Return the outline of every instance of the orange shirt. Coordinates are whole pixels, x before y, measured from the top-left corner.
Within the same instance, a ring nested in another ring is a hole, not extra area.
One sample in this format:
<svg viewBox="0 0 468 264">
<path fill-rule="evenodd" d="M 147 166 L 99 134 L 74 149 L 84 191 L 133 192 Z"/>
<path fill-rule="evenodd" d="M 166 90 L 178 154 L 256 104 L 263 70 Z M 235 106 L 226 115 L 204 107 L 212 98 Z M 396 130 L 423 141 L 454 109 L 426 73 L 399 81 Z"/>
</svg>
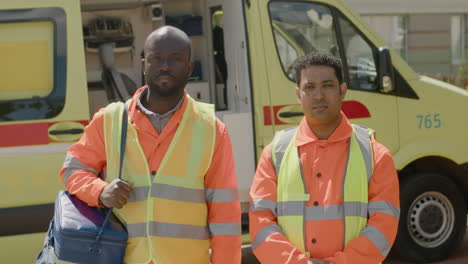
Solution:
<svg viewBox="0 0 468 264">
<path fill-rule="evenodd" d="M 397 231 L 399 212 L 399 185 L 395 167 L 390 153 L 383 145 L 372 139 L 374 162 L 374 169 L 368 192 L 369 208 L 375 205 L 369 212 L 367 227 L 359 237 L 354 239 L 343 249 L 344 237 L 344 223 L 343 219 L 325 220 L 314 220 L 306 221 L 305 227 L 306 249 L 310 252 L 311 258 L 318 258 L 338 264 L 379 263 L 384 259 L 394 241 Z M 347 162 L 348 140 L 352 132 L 352 126 L 342 112 L 342 120 L 338 127 L 327 140 L 319 140 L 310 129 L 304 118 L 300 124 L 295 141 L 303 168 L 304 179 L 307 192 L 311 197 L 305 206 L 320 206 L 343 205 L 343 197 L 342 188 L 345 166 Z M 252 203 L 250 214 L 250 232 L 251 240 L 255 244 L 254 253 L 261 262 L 270 264 L 279 263 L 307 263 L 308 257 L 293 246 L 284 235 L 279 232 L 275 232 L 264 238 L 260 231 L 271 225 L 277 225 L 277 220 L 274 212 L 265 208 L 255 208 Z M 262 199 L 277 202 L 277 176 L 271 160 L 271 144 L 264 149 L 256 171 L 250 194 L 251 201 Z M 364 232 L 372 232 L 370 236 L 381 240 L 376 242 L 363 235 Z"/>
<path fill-rule="evenodd" d="M 106 166 L 106 159 L 103 134 L 103 116 L 102 111 L 96 113 L 80 140 L 69 148 L 65 162 L 60 174 L 65 183 L 67 190 L 91 206 L 98 206 L 98 199 L 103 188 L 109 184 L 96 175 L 105 174 Z M 171 118 L 160 134 L 154 128 L 147 116 L 136 107 L 136 100 L 144 88 L 140 88 L 135 94 L 129 108 L 129 120 L 137 132 L 139 141 L 144 152 L 151 172 L 156 172 L 175 134 L 187 105 L 186 98 L 180 107 Z M 230 189 L 237 193 L 237 182 L 235 171 L 232 147 L 227 129 L 221 121 L 217 120 L 216 127 L 216 140 L 211 164 L 205 176 L 205 189 Z M 241 263 L 241 235 L 237 235 L 221 235 L 211 236 L 212 263 Z M 220 201 L 207 202 L 208 212 L 207 223 L 240 223 L 241 215 L 240 203 L 237 195 L 233 201 Z"/>
</svg>

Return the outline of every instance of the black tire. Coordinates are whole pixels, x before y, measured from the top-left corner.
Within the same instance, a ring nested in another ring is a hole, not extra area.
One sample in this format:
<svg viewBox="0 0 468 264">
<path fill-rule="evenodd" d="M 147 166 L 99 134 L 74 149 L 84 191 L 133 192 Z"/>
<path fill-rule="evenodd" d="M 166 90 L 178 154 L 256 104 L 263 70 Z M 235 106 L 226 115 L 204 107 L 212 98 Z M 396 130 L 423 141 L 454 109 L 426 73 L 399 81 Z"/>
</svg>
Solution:
<svg viewBox="0 0 468 264">
<path fill-rule="evenodd" d="M 438 261 L 448 258 L 450 254 L 460 246 L 466 232 L 467 218 L 464 197 L 455 184 L 450 178 L 435 174 L 417 174 L 411 175 L 403 179 L 400 184 L 400 194 L 401 212 L 397 238 L 393 249 L 400 256 L 406 260 L 418 263 L 424 263 Z"/>
</svg>

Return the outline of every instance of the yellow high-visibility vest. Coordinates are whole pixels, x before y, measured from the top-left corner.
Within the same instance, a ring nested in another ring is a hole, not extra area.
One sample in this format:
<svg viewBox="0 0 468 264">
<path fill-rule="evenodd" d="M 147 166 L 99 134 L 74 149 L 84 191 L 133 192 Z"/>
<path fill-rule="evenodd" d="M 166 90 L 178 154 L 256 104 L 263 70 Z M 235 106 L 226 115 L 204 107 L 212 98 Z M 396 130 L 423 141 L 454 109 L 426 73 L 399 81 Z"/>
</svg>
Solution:
<svg viewBox="0 0 468 264">
<path fill-rule="evenodd" d="M 197 102 L 187 95 L 188 103 L 178 128 L 154 178 L 150 174 L 146 157 L 141 147 L 136 130 L 130 123 L 128 126 L 127 139 L 122 177 L 123 180 L 134 183 L 128 202 L 123 208 L 114 210 L 117 217 L 126 225 L 129 236 L 124 260 L 125 264 L 144 263 L 166 264 L 183 263 L 210 264 L 209 250 L 210 245 L 207 221 L 207 210 L 204 183 L 204 177 L 211 163 L 215 141 L 216 119 L 212 105 Z M 107 162 L 107 181 L 109 182 L 118 177 L 120 149 L 120 138 L 124 103 L 114 103 L 106 107 L 104 114 L 104 132 Z"/>
<path fill-rule="evenodd" d="M 306 212 L 311 211 L 312 214 L 315 209 L 306 207 L 306 203 L 309 199 L 309 194 L 306 193 L 302 172 L 302 167 L 297 147 L 294 140 L 297 132 L 297 128 L 280 131 L 274 138 L 272 148 L 272 159 L 278 176 L 277 199 L 277 214 L 278 224 L 290 242 L 304 254 L 310 255 L 306 248 L 304 229 L 307 218 Z M 366 226 L 367 222 L 368 186 L 373 169 L 373 160 L 371 138 L 373 134 L 372 130 L 359 126 L 353 125 L 353 132 L 350 138 L 348 157 L 344 179 L 343 198 L 343 205 L 335 209 L 333 219 L 340 218 L 344 218 L 345 226 L 344 243 L 343 248 L 353 239 L 357 237 Z"/>
</svg>

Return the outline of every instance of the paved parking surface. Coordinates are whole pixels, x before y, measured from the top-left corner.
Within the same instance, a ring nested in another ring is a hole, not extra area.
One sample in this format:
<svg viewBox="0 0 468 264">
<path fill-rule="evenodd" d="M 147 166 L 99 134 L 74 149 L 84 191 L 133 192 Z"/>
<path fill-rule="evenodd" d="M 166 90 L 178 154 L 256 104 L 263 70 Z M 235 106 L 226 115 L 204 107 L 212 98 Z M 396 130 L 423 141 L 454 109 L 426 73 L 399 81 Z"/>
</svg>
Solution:
<svg viewBox="0 0 468 264">
<path fill-rule="evenodd" d="M 467 233 L 465 236 L 464 242 L 461 248 L 458 249 L 448 260 L 440 262 L 434 262 L 434 264 L 468 264 L 468 227 L 467 229 Z M 408 264 L 412 262 L 404 262 L 399 260 L 395 258 L 390 257 L 389 259 L 384 262 L 384 264 Z"/>
</svg>

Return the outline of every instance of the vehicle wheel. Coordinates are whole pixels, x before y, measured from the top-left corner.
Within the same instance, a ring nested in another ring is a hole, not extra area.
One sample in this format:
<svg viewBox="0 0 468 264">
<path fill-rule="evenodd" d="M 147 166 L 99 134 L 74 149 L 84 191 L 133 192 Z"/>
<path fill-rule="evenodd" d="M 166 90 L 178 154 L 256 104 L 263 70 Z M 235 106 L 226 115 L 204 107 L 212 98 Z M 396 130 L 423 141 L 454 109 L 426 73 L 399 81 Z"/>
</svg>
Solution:
<svg viewBox="0 0 468 264">
<path fill-rule="evenodd" d="M 447 177 L 436 174 L 414 174 L 403 179 L 400 184 L 400 194 L 401 212 L 397 238 L 396 239 L 394 249 L 396 253 L 407 260 L 420 263 L 437 261 L 445 259 L 460 245 L 465 234 L 467 222 L 465 202 L 463 196 L 453 181 Z"/>
</svg>

